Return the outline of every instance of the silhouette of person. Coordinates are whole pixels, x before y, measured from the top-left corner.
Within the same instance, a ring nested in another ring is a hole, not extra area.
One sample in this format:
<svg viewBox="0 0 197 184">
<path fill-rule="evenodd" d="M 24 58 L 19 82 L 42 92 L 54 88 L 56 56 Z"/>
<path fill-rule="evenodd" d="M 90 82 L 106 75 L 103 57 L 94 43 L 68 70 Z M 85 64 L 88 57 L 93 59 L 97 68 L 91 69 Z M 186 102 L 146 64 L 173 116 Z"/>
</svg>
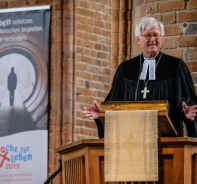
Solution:
<svg viewBox="0 0 197 184">
<path fill-rule="evenodd" d="M 14 102 L 14 92 L 16 88 L 17 84 L 17 76 L 14 71 L 14 67 L 12 67 L 11 70 L 10 74 L 8 76 L 7 85 L 8 89 L 10 92 L 10 106 L 13 106 Z"/>
</svg>

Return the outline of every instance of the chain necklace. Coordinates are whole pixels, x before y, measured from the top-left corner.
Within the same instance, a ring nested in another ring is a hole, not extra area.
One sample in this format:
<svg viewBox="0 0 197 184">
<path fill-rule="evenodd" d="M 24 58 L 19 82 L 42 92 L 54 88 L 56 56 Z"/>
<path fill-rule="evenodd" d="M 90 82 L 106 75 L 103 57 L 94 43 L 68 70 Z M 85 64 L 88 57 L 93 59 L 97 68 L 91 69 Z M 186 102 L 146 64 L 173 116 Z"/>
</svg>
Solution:
<svg viewBox="0 0 197 184">
<path fill-rule="evenodd" d="M 147 89 L 147 84 L 148 86 L 149 79 L 146 80 L 148 81 L 144 80 L 144 83 L 145 85 L 143 90 L 141 90 L 141 93 L 143 93 L 143 99 L 146 99 L 147 92 L 148 93 L 151 91 Z M 159 63 L 162 56 L 162 51 L 160 55 L 160 56 L 157 63 L 156 62 L 155 70 L 156 72 L 156 69 Z M 141 56 L 143 56 L 143 54 L 141 54 L 140 59 L 140 66 L 142 66 L 142 61 Z"/>
</svg>

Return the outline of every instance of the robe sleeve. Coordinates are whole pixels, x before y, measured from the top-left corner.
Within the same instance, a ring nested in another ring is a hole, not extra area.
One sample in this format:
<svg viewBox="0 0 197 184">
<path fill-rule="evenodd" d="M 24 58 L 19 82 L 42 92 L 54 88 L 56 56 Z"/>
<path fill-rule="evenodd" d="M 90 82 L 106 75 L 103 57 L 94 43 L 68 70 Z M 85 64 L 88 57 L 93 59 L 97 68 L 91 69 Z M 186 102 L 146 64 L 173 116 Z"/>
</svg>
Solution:
<svg viewBox="0 0 197 184">
<path fill-rule="evenodd" d="M 197 98 L 193 82 L 191 75 L 186 65 L 183 61 L 181 61 L 179 66 L 178 71 L 177 79 L 175 84 L 178 86 L 176 86 L 177 100 L 177 104 L 176 104 L 179 109 L 181 109 L 180 112 L 181 121 L 185 121 L 184 122 L 187 128 L 187 132 L 189 137 L 197 137 L 197 123 L 196 119 L 193 121 L 190 120 L 186 118 L 182 109 L 182 101 L 185 101 L 187 105 L 191 106 L 197 104 Z"/>
<path fill-rule="evenodd" d="M 117 69 L 113 80 L 111 89 L 106 98 L 105 101 L 123 101 L 124 99 L 124 83 L 122 69 L 122 64 L 120 64 Z"/>
<path fill-rule="evenodd" d="M 194 86 L 193 81 L 191 77 L 190 73 L 186 65 L 183 61 L 181 61 L 178 69 L 177 82 L 176 80 L 177 87 L 176 85 L 177 92 L 176 90 L 177 96 L 177 106 L 180 107 L 182 106 L 182 101 L 185 101 L 187 105 L 192 105 L 197 104 L 197 99 Z"/>
</svg>

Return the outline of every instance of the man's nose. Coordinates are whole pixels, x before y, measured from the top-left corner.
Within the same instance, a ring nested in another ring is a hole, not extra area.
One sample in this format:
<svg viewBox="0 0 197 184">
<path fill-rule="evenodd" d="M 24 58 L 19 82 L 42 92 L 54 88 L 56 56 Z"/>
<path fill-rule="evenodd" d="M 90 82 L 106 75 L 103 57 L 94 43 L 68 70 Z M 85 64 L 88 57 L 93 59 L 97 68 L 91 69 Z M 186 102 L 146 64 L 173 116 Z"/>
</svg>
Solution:
<svg viewBox="0 0 197 184">
<path fill-rule="evenodd" d="M 156 40 L 155 37 L 156 36 L 150 35 L 150 39 L 151 41 L 155 41 Z"/>
</svg>

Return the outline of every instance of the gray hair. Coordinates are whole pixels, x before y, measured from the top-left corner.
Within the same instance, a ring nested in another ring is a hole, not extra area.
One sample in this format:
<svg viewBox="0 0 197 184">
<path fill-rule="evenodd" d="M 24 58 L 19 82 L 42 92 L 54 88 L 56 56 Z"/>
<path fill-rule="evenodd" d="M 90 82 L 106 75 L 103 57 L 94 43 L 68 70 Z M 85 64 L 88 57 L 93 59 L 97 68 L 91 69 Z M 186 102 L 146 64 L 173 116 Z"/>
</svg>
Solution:
<svg viewBox="0 0 197 184">
<path fill-rule="evenodd" d="M 143 18 L 136 26 L 135 31 L 135 36 L 138 37 L 140 36 L 143 30 L 148 30 L 156 26 L 160 26 L 159 27 L 161 31 L 161 35 L 164 36 L 164 26 L 162 22 L 156 20 L 155 18 L 151 17 L 147 17 Z"/>
</svg>

